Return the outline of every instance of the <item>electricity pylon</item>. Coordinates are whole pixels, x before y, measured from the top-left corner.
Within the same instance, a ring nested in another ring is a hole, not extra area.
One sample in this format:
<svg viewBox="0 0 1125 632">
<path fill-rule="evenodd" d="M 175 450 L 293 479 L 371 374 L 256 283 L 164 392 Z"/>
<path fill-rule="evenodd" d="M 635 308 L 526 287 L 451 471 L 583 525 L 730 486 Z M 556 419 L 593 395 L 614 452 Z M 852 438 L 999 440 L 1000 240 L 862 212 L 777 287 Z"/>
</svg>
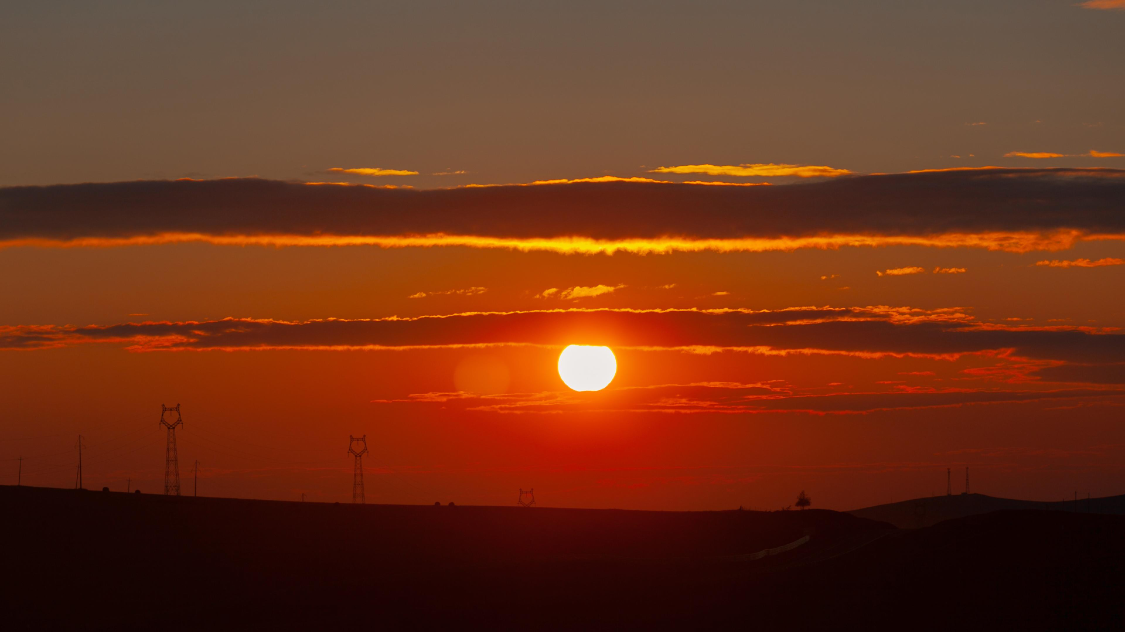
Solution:
<svg viewBox="0 0 1125 632">
<path fill-rule="evenodd" d="M 197 486 L 198 481 L 199 461 L 195 460 L 193 467 L 193 497 L 197 497 L 198 485 Z"/>
<path fill-rule="evenodd" d="M 175 427 L 183 425 L 179 403 L 174 407 L 167 407 L 162 404 L 161 425 L 167 428 L 166 465 L 164 495 L 180 495 L 180 479 L 178 465 L 178 456 L 176 442 Z M 169 422 L 164 418 L 167 413 L 170 419 L 173 411 L 176 416 L 175 421 Z"/>
<path fill-rule="evenodd" d="M 348 453 L 355 456 L 353 484 L 353 503 L 365 504 L 362 458 L 368 451 L 366 443 L 366 434 L 359 438 L 349 435 L 350 440 Z M 357 451 L 357 444 L 360 448 Z"/>
<path fill-rule="evenodd" d="M 535 505 L 534 488 L 526 491 L 521 488 L 518 503 L 519 506 L 530 507 Z"/>
</svg>

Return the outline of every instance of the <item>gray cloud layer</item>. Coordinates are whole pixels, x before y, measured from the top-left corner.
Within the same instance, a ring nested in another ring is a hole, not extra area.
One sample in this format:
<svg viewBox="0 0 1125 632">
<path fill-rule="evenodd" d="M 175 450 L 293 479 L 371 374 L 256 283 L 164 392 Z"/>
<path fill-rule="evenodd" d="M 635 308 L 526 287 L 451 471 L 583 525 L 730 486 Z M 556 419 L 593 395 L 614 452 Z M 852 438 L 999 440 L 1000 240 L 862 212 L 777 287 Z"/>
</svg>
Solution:
<svg viewBox="0 0 1125 632">
<path fill-rule="evenodd" d="M 1081 330 L 987 329 L 945 312 L 927 313 L 916 309 L 905 323 L 903 311 L 891 312 L 875 308 L 824 309 L 804 308 L 779 311 L 753 312 L 703 312 L 688 310 L 644 311 L 610 310 L 485 313 L 408 319 L 283 322 L 240 319 L 177 323 L 136 323 L 94 327 L 0 327 L 0 348 L 33 348 L 106 341 L 130 343 L 153 348 L 192 349 L 351 346 L 414 346 L 484 344 L 528 344 L 561 345 L 575 343 L 641 347 L 766 347 L 782 350 L 941 355 L 1012 349 L 1017 357 L 1104 366 L 1108 382 L 1121 373 L 1115 363 L 1125 362 L 1125 335 L 1089 333 Z"/>
<path fill-rule="evenodd" d="M 413 191 L 247 179 L 199 181 L 149 181 L 0 188 L 0 241 L 97 237 L 131 237 L 173 232 L 215 235 L 344 235 L 385 236 L 439 233 L 514 238 L 577 236 L 605 239 L 681 236 L 694 238 L 787 237 L 827 234 L 859 234 L 903 236 L 1072 229 L 1094 233 L 1125 233 L 1125 171 L 1060 169 L 1027 170 L 993 169 L 847 177 L 823 182 L 764 187 L 732 187 L 673 184 L 615 183 L 520 186 Z"/>
</svg>

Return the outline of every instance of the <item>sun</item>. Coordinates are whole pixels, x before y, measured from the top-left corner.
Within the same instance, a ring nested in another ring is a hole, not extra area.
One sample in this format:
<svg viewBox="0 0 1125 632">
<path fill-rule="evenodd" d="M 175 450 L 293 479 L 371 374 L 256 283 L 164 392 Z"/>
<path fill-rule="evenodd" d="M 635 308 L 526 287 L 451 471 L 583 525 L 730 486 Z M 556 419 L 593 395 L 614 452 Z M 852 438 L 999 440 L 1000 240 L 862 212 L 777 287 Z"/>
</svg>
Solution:
<svg viewBox="0 0 1125 632">
<path fill-rule="evenodd" d="M 617 367 L 615 356 L 608 347 L 600 346 L 570 345 L 564 349 L 559 358 L 558 365 L 559 375 L 567 386 L 576 391 L 598 391 L 608 386 L 615 376 Z"/>
</svg>

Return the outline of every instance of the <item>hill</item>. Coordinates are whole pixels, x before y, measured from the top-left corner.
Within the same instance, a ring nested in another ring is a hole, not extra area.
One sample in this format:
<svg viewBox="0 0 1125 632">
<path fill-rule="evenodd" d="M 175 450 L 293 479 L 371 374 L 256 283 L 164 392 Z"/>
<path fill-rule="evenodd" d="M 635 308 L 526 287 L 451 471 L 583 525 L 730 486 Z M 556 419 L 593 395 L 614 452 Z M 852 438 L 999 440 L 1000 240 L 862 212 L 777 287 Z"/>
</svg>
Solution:
<svg viewBox="0 0 1125 632">
<path fill-rule="evenodd" d="M 1087 499 L 1081 498 L 1074 501 L 1043 502 L 1001 498 L 978 494 L 961 494 L 916 499 L 874 506 L 848 512 L 858 517 L 889 523 L 899 528 L 916 528 L 932 526 L 942 521 L 1004 510 L 1055 511 L 1119 515 L 1125 515 L 1125 495 Z"/>
<path fill-rule="evenodd" d="M 656 512 L 503 507 L 367 506 L 177 497 L 0 486 L 6 586 L 0 599 L 6 629 L 321 629 L 341 624 L 401 629 L 661 629 L 753 627 L 810 629 L 854 625 L 877 629 L 923 628 L 1092 629 L 1121 625 L 1125 580 L 1125 518 L 1057 512 L 998 512 L 911 530 L 832 511 L 748 512 Z"/>
</svg>

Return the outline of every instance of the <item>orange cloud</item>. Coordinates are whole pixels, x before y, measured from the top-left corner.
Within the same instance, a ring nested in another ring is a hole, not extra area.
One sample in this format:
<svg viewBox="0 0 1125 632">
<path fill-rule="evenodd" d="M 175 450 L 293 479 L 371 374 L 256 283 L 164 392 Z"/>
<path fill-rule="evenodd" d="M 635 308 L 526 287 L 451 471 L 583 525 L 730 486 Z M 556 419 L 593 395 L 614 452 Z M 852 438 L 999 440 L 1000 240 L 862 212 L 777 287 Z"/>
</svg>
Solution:
<svg viewBox="0 0 1125 632">
<path fill-rule="evenodd" d="M 388 169 L 376 168 L 329 168 L 328 172 L 353 174 L 373 177 L 392 176 L 404 176 L 419 175 L 418 171 Z"/>
<path fill-rule="evenodd" d="M 877 276 L 897 276 L 910 275 L 924 273 L 926 269 L 919 267 L 907 267 L 891 269 L 888 269 L 884 271 L 877 271 Z"/>
<path fill-rule="evenodd" d="M 734 165 L 726 166 L 706 164 L 700 165 L 688 165 L 668 167 L 660 167 L 650 172 L 655 173 L 694 174 L 699 173 L 716 176 L 758 177 L 783 177 L 787 176 L 806 177 L 834 177 L 850 174 L 850 170 L 822 166 L 764 163 Z"/>
<path fill-rule="evenodd" d="M 1014 151 L 1006 154 L 1003 156 L 1008 158 L 1013 157 L 1018 157 L 1034 159 L 1042 159 L 1066 157 L 1066 155 L 1062 154 L 1047 152 L 1020 152 Z"/>
<path fill-rule="evenodd" d="M 1115 258 L 1104 258 L 1094 261 L 1084 258 L 1073 260 L 1049 260 L 1039 261 L 1034 265 L 1041 266 L 1062 268 L 1079 267 L 1087 268 L 1096 267 L 1125 265 L 1125 259 Z"/>
<path fill-rule="evenodd" d="M 553 296 L 565 300 L 575 300 L 585 298 L 590 298 L 606 294 L 612 293 L 619 289 L 626 287 L 623 283 L 616 286 L 611 286 L 600 284 L 595 286 L 577 286 L 565 289 L 560 291 L 556 288 L 551 288 L 542 292 L 538 297 L 543 298 L 548 298 Z"/>
<path fill-rule="evenodd" d="M 668 184 L 672 182 L 664 181 L 641 177 L 631 177 L 625 178 L 613 176 L 601 176 L 595 177 L 571 179 L 561 179 L 541 180 L 533 181 L 530 185 L 554 185 L 558 184 L 591 183 L 624 182 L 641 183 L 661 183 Z"/>
<path fill-rule="evenodd" d="M 933 271 L 934 274 L 958 274 L 967 272 L 965 268 L 959 268 L 955 267 L 947 268 L 936 267 Z"/>
<path fill-rule="evenodd" d="M 744 187 L 769 186 L 772 184 L 767 182 L 747 183 L 731 182 L 709 181 L 686 181 L 681 184 L 712 186 L 729 186 Z"/>
<path fill-rule="evenodd" d="M 1125 155 L 1120 153 L 1112 152 L 1103 152 L 1095 150 L 1091 150 L 1084 154 L 1062 154 L 1047 152 L 1010 152 L 1003 157 L 1019 157 L 1037 159 L 1068 157 L 1082 157 L 1105 158 L 1121 157 Z"/>
<path fill-rule="evenodd" d="M 471 288 L 440 291 L 422 292 L 421 291 L 411 295 L 407 298 L 413 299 L 424 298 L 428 296 L 447 295 L 464 295 L 469 296 L 481 294 L 488 291 L 486 287 L 472 287 Z"/>
<path fill-rule="evenodd" d="M 1078 5 L 1085 8 L 1103 10 L 1125 10 L 1125 0 L 1087 0 Z"/>
<path fill-rule="evenodd" d="M 189 243 L 204 243 L 227 246 L 316 247 L 374 246 L 388 248 L 464 247 L 532 252 L 539 251 L 563 254 L 665 254 L 675 252 L 788 252 L 803 249 L 833 250 L 846 247 L 918 246 L 946 248 L 966 247 L 1016 253 L 1068 250 L 1081 241 L 1094 240 L 1125 241 L 1125 233 L 1089 234 L 1078 231 L 1057 231 L 1050 233 L 1013 233 L 947 234 L 928 237 L 847 234 L 797 238 L 729 239 L 654 238 L 650 239 L 594 239 L 579 237 L 537 238 L 502 238 L 482 236 L 437 234 L 398 236 L 311 235 L 219 235 L 195 233 L 169 233 L 146 236 L 122 237 L 91 237 L 68 239 L 31 238 L 0 240 L 0 247 L 103 248 Z"/>
</svg>

